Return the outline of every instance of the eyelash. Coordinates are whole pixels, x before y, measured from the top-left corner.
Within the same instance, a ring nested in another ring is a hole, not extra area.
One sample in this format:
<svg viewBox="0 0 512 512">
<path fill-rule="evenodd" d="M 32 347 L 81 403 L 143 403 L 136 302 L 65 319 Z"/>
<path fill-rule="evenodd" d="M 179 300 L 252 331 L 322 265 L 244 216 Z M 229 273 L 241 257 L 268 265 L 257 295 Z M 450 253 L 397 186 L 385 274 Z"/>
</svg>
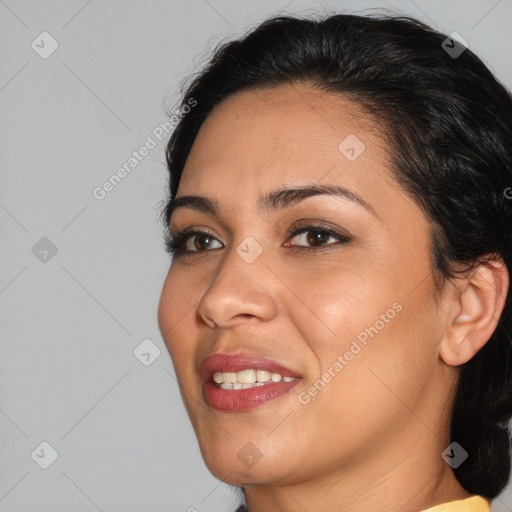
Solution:
<svg viewBox="0 0 512 512">
<path fill-rule="evenodd" d="M 197 253 L 211 252 L 211 250 L 197 251 L 192 251 L 184 249 L 186 242 L 192 237 L 206 235 L 216 240 L 211 234 L 205 231 L 195 230 L 186 230 L 176 233 L 172 238 L 167 234 L 165 238 L 165 244 L 166 250 L 172 257 L 176 258 L 190 254 Z M 344 245 L 350 241 L 349 237 L 331 229 L 320 225 L 309 225 L 299 226 L 295 225 L 287 233 L 287 238 L 293 238 L 298 235 L 309 231 L 325 233 L 337 239 L 340 245 Z M 332 244 L 315 247 L 308 247 L 293 245 L 291 247 L 296 247 L 300 250 L 317 252 L 330 249 L 334 245 Z"/>
</svg>

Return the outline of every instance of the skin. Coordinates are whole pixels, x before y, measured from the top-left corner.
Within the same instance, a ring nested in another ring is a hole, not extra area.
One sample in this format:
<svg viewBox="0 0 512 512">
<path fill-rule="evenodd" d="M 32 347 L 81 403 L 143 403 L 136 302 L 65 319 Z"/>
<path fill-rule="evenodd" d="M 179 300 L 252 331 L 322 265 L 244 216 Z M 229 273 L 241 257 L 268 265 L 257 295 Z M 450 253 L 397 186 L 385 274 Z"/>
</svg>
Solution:
<svg viewBox="0 0 512 512">
<path fill-rule="evenodd" d="M 191 227 L 209 232 L 214 239 L 191 238 L 186 247 L 197 252 L 174 259 L 164 284 L 159 309 L 159 325 L 174 365 L 181 392 L 208 469 L 221 480 L 244 488 L 250 511 L 333 511 L 390 510 L 416 512 L 444 502 L 468 497 L 441 454 L 450 443 L 448 431 L 450 405 L 460 365 L 471 358 L 492 334 L 502 309 L 508 286 L 508 273 L 500 260 L 482 266 L 467 278 L 446 282 L 441 292 L 435 287 L 429 256 L 430 222 L 392 177 L 389 161 L 391 152 L 382 128 L 355 103 L 339 95 L 323 92 L 303 83 L 235 94 L 216 107 L 205 121 L 195 141 L 184 170 L 177 196 L 196 194 L 218 200 L 220 217 L 186 208 L 178 209 L 171 220 L 172 233 Z M 290 393 L 244 413 L 222 412 L 210 408 L 203 398 L 198 364 L 210 352 L 248 352 L 273 359 L 298 373 L 303 379 Z M 258 212 L 256 202 L 265 193 L 279 188 L 308 184 L 336 184 L 357 193 L 370 205 L 373 212 L 343 197 L 316 195 L 275 213 Z M 352 341 L 398 301 L 402 308 L 321 391 L 305 405 L 298 400 L 299 393 L 305 392 L 350 348 Z M 315 247 L 314 231 L 288 237 L 288 230 L 301 220 L 350 234 L 350 242 L 342 244 L 329 236 L 317 245 L 330 246 L 324 251 L 306 251 L 300 248 Z M 337 147 L 350 134 L 355 134 L 367 146 L 356 160 L 350 162 Z M 254 262 L 248 264 L 235 250 L 250 235 L 264 250 Z M 236 455 L 250 441 L 262 457 L 249 468 Z"/>
</svg>

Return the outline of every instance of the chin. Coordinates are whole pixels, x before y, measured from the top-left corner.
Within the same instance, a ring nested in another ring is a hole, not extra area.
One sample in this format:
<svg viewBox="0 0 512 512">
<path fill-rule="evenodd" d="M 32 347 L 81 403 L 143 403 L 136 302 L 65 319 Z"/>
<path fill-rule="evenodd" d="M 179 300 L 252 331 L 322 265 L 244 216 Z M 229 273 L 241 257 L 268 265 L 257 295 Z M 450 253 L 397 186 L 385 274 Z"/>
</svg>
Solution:
<svg viewBox="0 0 512 512">
<path fill-rule="evenodd" d="M 275 485 L 275 481 L 284 482 L 297 477 L 297 467 L 304 466 L 303 461 L 298 460 L 287 450 L 283 450 L 282 442 L 277 446 L 264 439 L 248 442 L 249 436 L 241 436 L 237 439 L 231 439 L 227 442 L 216 445 L 209 442 L 200 445 L 202 457 L 208 470 L 218 479 L 230 485 L 236 486 L 255 485 Z"/>
<path fill-rule="evenodd" d="M 207 466 L 212 475 L 218 479 L 229 485 L 239 487 L 244 487 L 250 485 L 269 485 L 272 481 L 268 472 L 264 471 L 256 471 L 255 469 L 251 470 L 246 468 L 237 470 L 229 469 L 230 466 L 216 470 Z"/>
</svg>

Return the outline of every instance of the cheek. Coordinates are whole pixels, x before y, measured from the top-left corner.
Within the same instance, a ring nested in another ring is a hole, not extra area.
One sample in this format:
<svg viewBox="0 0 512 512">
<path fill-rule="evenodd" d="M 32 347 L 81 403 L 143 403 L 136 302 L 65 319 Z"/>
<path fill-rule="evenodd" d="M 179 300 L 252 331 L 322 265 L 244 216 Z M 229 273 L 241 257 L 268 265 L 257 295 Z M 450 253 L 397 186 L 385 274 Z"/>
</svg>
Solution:
<svg viewBox="0 0 512 512">
<path fill-rule="evenodd" d="M 187 280 L 183 274 L 175 271 L 171 268 L 165 281 L 162 291 L 158 311 L 158 323 L 164 341 L 172 361 L 175 373 L 180 385 L 179 388 L 182 399 L 195 430 L 197 426 L 197 416 L 194 405 L 194 401 L 190 400 L 191 395 L 196 395 L 201 392 L 195 373 L 195 367 L 191 363 L 195 358 L 196 345 L 192 337 L 193 333 L 192 325 L 194 321 L 196 298 L 192 294 L 192 290 L 186 284 Z"/>
<path fill-rule="evenodd" d="M 328 382 L 324 387 L 319 383 L 320 391 L 313 390 L 315 406 L 329 408 L 334 422 L 346 422 L 349 416 L 361 427 L 374 416 L 388 417 L 403 414 L 403 406 L 397 395 L 405 401 L 414 401 L 425 386 L 436 360 L 435 343 L 436 320 L 431 283 L 428 279 L 411 293 L 412 285 L 424 279 L 423 268 L 406 268 L 387 257 L 386 264 L 352 265 L 350 272 L 343 268 L 330 266 L 327 271 L 319 270 L 297 279 L 291 272 L 288 278 L 296 295 L 304 303 L 288 304 L 287 311 L 317 361 L 307 379 L 311 385 L 319 379 Z"/>
<path fill-rule="evenodd" d="M 191 356 L 194 346 L 190 338 L 191 334 L 190 326 L 195 310 L 193 306 L 197 300 L 194 301 L 193 290 L 185 284 L 186 279 L 182 279 L 178 273 L 171 268 L 164 283 L 161 295 L 158 311 L 158 322 L 161 333 L 174 365 L 177 373 L 182 374 L 186 368 L 183 364 L 184 361 L 191 361 Z"/>
<path fill-rule="evenodd" d="M 319 355 L 321 370 L 309 378 L 310 403 L 303 405 L 302 428 L 314 432 L 318 439 L 325 440 L 317 449 L 323 453 L 320 459 L 335 462 L 358 459 L 378 449 L 379 444 L 390 440 L 410 422 L 417 421 L 409 411 L 418 409 L 414 405 L 420 402 L 428 383 L 432 365 L 428 361 L 428 354 L 423 353 L 422 341 L 415 326 L 411 327 L 411 319 L 416 315 L 405 307 L 383 326 L 370 315 L 366 324 L 351 327 L 352 332 L 344 331 L 342 322 L 337 344 L 330 349 L 322 347 Z M 332 451 L 332 446 L 338 446 L 339 450 L 335 455 Z M 356 337 L 363 332 L 365 336 Z M 385 314 L 386 307 L 381 312 Z"/>
<path fill-rule="evenodd" d="M 397 294 L 390 291 L 397 289 L 395 284 L 390 282 L 391 277 L 383 270 L 382 265 L 363 265 L 351 259 L 338 264 L 328 261 L 322 262 L 315 270 L 305 273 L 303 269 L 291 269 L 283 277 L 292 293 L 287 295 L 286 313 L 291 317 L 291 322 L 300 329 L 302 336 L 308 343 L 313 351 L 319 356 L 319 351 L 333 357 L 349 349 L 351 340 L 361 333 L 363 338 L 365 328 L 369 328 L 378 322 L 379 331 L 382 323 L 380 316 L 390 310 L 388 316 L 392 319 L 398 314 L 392 307 L 397 300 Z"/>
</svg>

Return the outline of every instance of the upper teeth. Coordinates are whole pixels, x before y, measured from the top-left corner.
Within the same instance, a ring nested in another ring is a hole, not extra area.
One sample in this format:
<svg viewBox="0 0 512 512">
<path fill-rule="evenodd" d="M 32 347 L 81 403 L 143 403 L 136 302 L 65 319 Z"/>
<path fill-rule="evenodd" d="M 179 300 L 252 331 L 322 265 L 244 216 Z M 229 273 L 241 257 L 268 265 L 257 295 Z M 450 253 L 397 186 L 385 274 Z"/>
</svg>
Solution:
<svg viewBox="0 0 512 512">
<path fill-rule="evenodd" d="M 213 375 L 214 382 L 218 384 L 251 384 L 262 385 L 268 382 L 289 382 L 295 378 L 293 377 L 283 377 L 278 373 L 274 373 L 264 370 L 247 369 L 236 372 L 215 372 Z"/>
</svg>

